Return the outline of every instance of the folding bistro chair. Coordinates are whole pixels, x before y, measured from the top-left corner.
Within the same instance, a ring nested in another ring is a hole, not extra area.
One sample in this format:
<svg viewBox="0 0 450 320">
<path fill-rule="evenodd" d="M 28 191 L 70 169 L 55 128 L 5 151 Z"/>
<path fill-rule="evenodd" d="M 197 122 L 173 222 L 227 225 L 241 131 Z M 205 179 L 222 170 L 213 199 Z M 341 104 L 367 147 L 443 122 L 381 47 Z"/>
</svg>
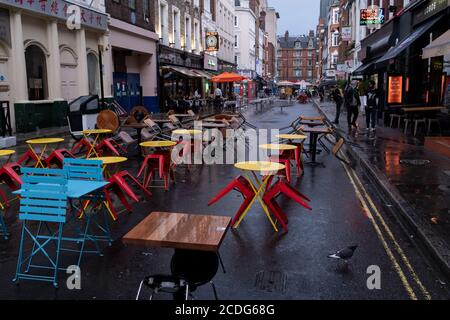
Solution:
<svg viewBox="0 0 450 320">
<path fill-rule="evenodd" d="M 66 221 L 67 207 L 67 179 L 65 170 L 59 169 L 23 168 L 23 180 L 19 213 L 19 219 L 22 220 L 22 231 L 20 241 L 16 272 L 15 278 L 12 281 L 17 282 L 22 279 L 52 282 L 56 288 L 58 284 L 59 259 L 62 239 L 63 227 Z M 32 245 L 31 252 L 25 252 L 25 242 L 26 238 L 30 238 Z M 50 274 L 35 273 L 31 273 L 31 269 L 48 270 Z M 46 264 L 37 264 L 32 262 L 38 259 L 48 260 Z M 52 230 L 50 225 L 54 225 L 57 227 Z M 38 221 L 36 229 L 32 228 L 36 225 Z"/>
<path fill-rule="evenodd" d="M 106 241 L 109 245 L 113 244 L 109 226 L 109 219 L 108 215 L 109 209 L 112 205 L 105 196 L 105 190 L 99 190 L 97 193 L 88 195 L 80 199 L 80 204 L 81 208 L 76 207 L 72 200 L 70 200 L 72 206 L 78 214 L 79 219 L 84 218 L 85 222 L 84 229 L 79 232 L 82 237 L 82 242 L 79 255 L 78 266 L 84 253 L 96 253 L 102 256 L 98 241 Z M 67 172 L 68 179 L 72 180 L 95 181 L 104 181 L 102 170 L 102 161 L 98 160 L 75 159 L 67 158 L 64 161 L 64 168 Z M 96 247 L 95 251 L 89 251 L 85 249 L 85 245 L 86 241 L 92 241 Z M 94 207 L 103 206 L 102 214 L 103 224 L 99 222 L 99 214 L 94 211 Z M 100 232 L 100 234 L 95 234 L 93 227 L 96 227 Z M 91 209 L 88 210 L 89 204 Z"/>
</svg>

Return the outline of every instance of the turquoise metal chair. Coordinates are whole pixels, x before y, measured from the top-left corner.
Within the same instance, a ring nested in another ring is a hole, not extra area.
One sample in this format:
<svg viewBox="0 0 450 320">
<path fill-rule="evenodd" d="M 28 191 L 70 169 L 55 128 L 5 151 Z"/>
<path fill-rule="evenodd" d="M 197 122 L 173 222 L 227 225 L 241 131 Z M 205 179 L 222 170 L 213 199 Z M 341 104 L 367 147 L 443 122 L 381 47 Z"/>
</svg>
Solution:
<svg viewBox="0 0 450 320">
<path fill-rule="evenodd" d="M 103 206 L 105 198 L 103 188 L 94 194 L 90 194 L 80 199 L 78 208 L 74 202 L 77 199 L 70 199 L 71 205 L 75 210 L 73 211 L 81 213 L 85 221 L 83 230 L 78 231 L 81 236 L 81 247 L 79 253 L 78 265 L 80 265 L 82 257 L 84 253 L 96 253 L 102 256 L 102 252 L 98 243 L 98 241 L 107 241 L 110 246 L 112 243 L 112 239 L 109 226 L 109 219 L 107 211 L 103 208 L 102 212 L 103 223 L 98 222 L 99 214 L 95 212 L 96 202 Z M 92 160 L 65 158 L 63 161 L 63 167 L 67 172 L 67 176 L 69 180 L 98 181 L 104 181 L 102 169 L 102 161 L 98 160 Z M 95 246 L 96 250 L 86 250 L 85 245 L 87 241 L 91 241 Z M 86 209 L 86 203 L 89 199 L 91 205 Z M 100 235 L 94 232 L 94 228 L 100 231 Z"/>
<path fill-rule="evenodd" d="M 23 180 L 20 203 L 19 218 L 22 222 L 22 231 L 20 241 L 19 252 L 15 277 L 13 281 L 17 282 L 22 279 L 44 281 L 52 282 L 56 288 L 58 284 L 59 259 L 62 239 L 63 227 L 66 221 L 67 207 L 67 176 L 65 170 L 57 169 L 22 168 Z M 28 238 L 31 240 L 32 247 L 30 252 L 25 252 L 25 243 Z M 32 273 L 35 270 L 38 270 L 42 272 Z M 44 269 L 47 273 L 43 274 Z M 43 259 L 45 263 L 41 262 Z M 38 262 L 32 263 L 37 260 Z"/>
</svg>

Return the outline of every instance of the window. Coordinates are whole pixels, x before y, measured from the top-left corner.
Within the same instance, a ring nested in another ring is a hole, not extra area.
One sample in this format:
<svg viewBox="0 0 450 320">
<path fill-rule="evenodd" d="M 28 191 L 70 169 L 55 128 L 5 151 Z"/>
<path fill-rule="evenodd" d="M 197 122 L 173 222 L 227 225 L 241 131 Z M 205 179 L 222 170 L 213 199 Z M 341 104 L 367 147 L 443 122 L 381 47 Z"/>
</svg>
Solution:
<svg viewBox="0 0 450 320">
<path fill-rule="evenodd" d="M 237 34 L 236 36 L 235 34 L 235 40 L 234 47 L 237 48 L 239 47 L 238 40 L 239 39 Z"/>
<path fill-rule="evenodd" d="M 128 0 L 128 7 L 134 11 L 136 8 L 136 0 Z"/>
<path fill-rule="evenodd" d="M 334 8 L 332 14 L 332 24 L 338 24 L 339 22 L 339 8 Z"/>
<path fill-rule="evenodd" d="M 336 30 L 332 35 L 332 46 L 339 46 L 339 34 Z"/>
<path fill-rule="evenodd" d="M 294 66 L 300 66 L 300 62 L 301 63 L 299 59 L 295 59 L 297 60 L 294 60 Z"/>
<path fill-rule="evenodd" d="M 295 47 L 297 48 L 301 48 L 301 43 L 297 41 L 296 43 L 295 41 Z"/>
<path fill-rule="evenodd" d="M 337 53 L 333 53 L 331 59 L 331 64 L 336 65 L 338 62 L 338 55 Z"/>
<path fill-rule="evenodd" d="M 239 59 L 237 55 L 235 55 L 234 60 L 236 65 L 240 64 L 239 63 Z"/>
<path fill-rule="evenodd" d="M 295 57 L 300 57 L 301 56 L 301 52 L 299 51 L 295 51 L 294 54 Z"/>
<path fill-rule="evenodd" d="M 312 72 L 310 69 L 308 72 L 308 77 L 311 78 L 312 76 Z"/>
<path fill-rule="evenodd" d="M 144 20 L 145 22 L 149 23 L 149 15 L 150 17 L 149 8 L 149 0 L 142 0 L 142 4 Z"/>
<path fill-rule="evenodd" d="M 294 76 L 297 77 L 302 77 L 302 71 L 299 69 L 295 69 L 294 72 Z"/>
<path fill-rule="evenodd" d="M 48 98 L 47 76 L 46 63 L 46 59 L 45 55 L 43 51 L 39 46 L 35 45 L 31 45 L 26 48 L 25 53 L 26 68 L 28 89 L 28 100 L 43 100 Z"/>
<path fill-rule="evenodd" d="M 236 16 L 234 16 L 234 26 L 238 27 L 238 17 Z"/>
<path fill-rule="evenodd" d="M 91 95 L 95 95 L 99 94 L 99 68 L 97 56 L 94 53 L 90 52 L 87 55 L 88 77 L 89 94 Z"/>
</svg>

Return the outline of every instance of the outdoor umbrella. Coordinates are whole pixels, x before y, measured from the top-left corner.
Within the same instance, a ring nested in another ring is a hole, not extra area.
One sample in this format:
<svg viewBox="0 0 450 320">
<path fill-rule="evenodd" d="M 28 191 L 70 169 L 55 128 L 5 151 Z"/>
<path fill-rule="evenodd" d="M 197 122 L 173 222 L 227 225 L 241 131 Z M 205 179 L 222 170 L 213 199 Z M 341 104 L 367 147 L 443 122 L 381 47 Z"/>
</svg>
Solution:
<svg viewBox="0 0 450 320">
<path fill-rule="evenodd" d="M 293 82 L 287 81 L 282 81 L 277 84 L 279 86 L 293 86 L 294 84 Z"/>
<path fill-rule="evenodd" d="M 248 78 L 235 73 L 225 72 L 217 76 L 215 76 L 210 80 L 213 82 L 220 83 L 239 82 L 247 79 Z"/>
</svg>

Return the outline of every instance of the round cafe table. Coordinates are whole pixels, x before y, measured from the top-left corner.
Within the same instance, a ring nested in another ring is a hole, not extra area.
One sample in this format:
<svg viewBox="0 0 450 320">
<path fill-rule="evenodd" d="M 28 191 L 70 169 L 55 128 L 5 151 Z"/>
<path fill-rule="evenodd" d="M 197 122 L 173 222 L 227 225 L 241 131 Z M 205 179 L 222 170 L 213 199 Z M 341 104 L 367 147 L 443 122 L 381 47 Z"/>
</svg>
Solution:
<svg viewBox="0 0 450 320">
<path fill-rule="evenodd" d="M 103 165 L 103 171 L 106 178 L 109 178 L 111 175 L 107 169 L 108 166 L 112 166 L 121 163 L 125 162 L 129 159 L 125 157 L 110 156 L 107 156 L 103 157 L 90 158 L 87 160 L 98 160 L 102 161 Z"/>
<path fill-rule="evenodd" d="M 10 160 L 13 154 L 17 153 L 16 152 L 15 150 L 0 150 L 0 157 L 8 157 L 5 163 L 3 163 L 3 165 L 8 163 Z"/>
<path fill-rule="evenodd" d="M 297 149 L 297 146 L 293 145 L 285 144 L 263 144 L 259 146 L 261 147 L 260 148 L 267 150 L 276 151 L 284 151 L 293 150 Z"/>
<path fill-rule="evenodd" d="M 202 132 L 201 130 L 193 129 L 177 129 L 171 132 L 174 134 L 179 135 L 188 135 L 195 136 L 201 134 L 202 134 Z"/>
<path fill-rule="evenodd" d="M 101 135 L 106 134 L 112 133 L 112 130 L 108 129 L 90 129 L 88 130 L 83 130 L 82 133 L 85 140 L 90 144 L 90 148 L 87 154 L 86 158 L 90 157 L 93 152 L 97 158 L 100 155 L 96 152 L 95 147 L 101 140 Z M 94 136 L 94 138 L 92 142 L 88 137 L 89 136 Z"/>
<path fill-rule="evenodd" d="M 55 144 L 57 144 L 64 141 L 64 139 L 60 138 L 39 138 L 35 139 L 31 139 L 26 141 L 32 153 L 37 159 L 35 167 L 37 168 L 38 167 L 45 168 L 43 161 L 48 145 Z M 36 152 L 35 147 L 37 146 L 42 146 L 42 150 L 40 152 Z"/>
<path fill-rule="evenodd" d="M 236 228 L 238 227 L 254 203 L 257 198 L 259 201 L 266 215 L 275 231 L 278 232 L 276 225 L 272 218 L 268 209 L 264 203 L 262 199 L 262 195 L 265 191 L 265 188 L 270 178 L 274 175 L 279 171 L 285 169 L 285 165 L 278 163 L 274 162 L 262 161 L 250 161 L 248 162 L 240 162 L 235 164 L 234 166 L 242 171 L 245 177 L 249 183 L 255 195 L 252 201 L 246 209 L 239 218 L 235 225 L 232 227 Z M 261 180 L 258 176 L 258 173 L 264 177 Z M 250 178 L 249 172 L 251 172 L 253 179 Z"/>
</svg>

